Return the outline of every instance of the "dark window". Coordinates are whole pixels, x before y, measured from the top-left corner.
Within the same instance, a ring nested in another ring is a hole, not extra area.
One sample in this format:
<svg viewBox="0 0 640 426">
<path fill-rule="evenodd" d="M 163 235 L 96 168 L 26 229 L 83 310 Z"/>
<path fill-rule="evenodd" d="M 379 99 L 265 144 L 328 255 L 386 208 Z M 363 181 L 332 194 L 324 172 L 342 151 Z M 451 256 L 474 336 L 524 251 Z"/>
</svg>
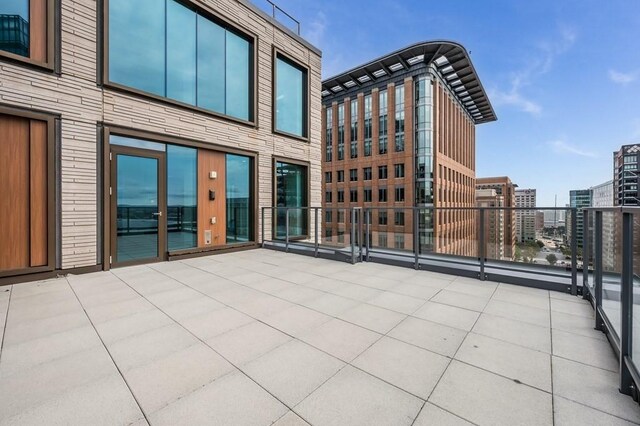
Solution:
<svg viewBox="0 0 640 426">
<path fill-rule="evenodd" d="M 328 171 L 330 172 L 325 172 L 325 183 L 331 183 L 332 181 L 332 172 Z"/>
<path fill-rule="evenodd" d="M 307 167 L 300 165 L 284 163 L 278 161 L 276 164 L 276 203 L 277 207 L 289 207 L 289 236 L 304 236 L 308 234 L 307 218 L 308 210 L 295 207 L 308 207 L 307 192 L 308 188 L 307 179 Z M 276 228 L 277 236 L 283 238 L 286 234 L 286 213 L 285 209 L 278 209 Z"/>
<path fill-rule="evenodd" d="M 340 104 L 338 107 L 338 160 L 344 160 L 344 104 Z"/>
<path fill-rule="evenodd" d="M 357 169 L 350 169 L 350 181 L 356 181 L 358 180 L 358 176 Z"/>
<path fill-rule="evenodd" d="M 395 211 L 395 225 L 400 226 L 404 226 L 405 222 L 404 221 L 405 216 L 403 211 Z"/>
<path fill-rule="evenodd" d="M 387 179 L 388 174 L 388 170 L 386 165 L 382 166 L 379 166 L 378 169 L 378 179 Z"/>
<path fill-rule="evenodd" d="M 404 235 L 400 234 L 401 235 L 395 235 L 394 247 L 397 249 L 404 249 L 405 243 Z"/>
<path fill-rule="evenodd" d="M 330 228 L 326 228 L 325 231 L 325 237 L 329 239 L 333 238 L 332 237 L 332 229 Z"/>
<path fill-rule="evenodd" d="M 366 95 L 364 98 L 364 156 L 371 156 L 372 152 L 372 100 L 371 95 Z"/>
<path fill-rule="evenodd" d="M 378 221 L 379 225 L 387 225 L 388 221 L 388 215 L 386 211 L 380 211 L 378 215 Z"/>
<path fill-rule="evenodd" d="M 397 202 L 401 202 L 405 200 L 405 194 L 404 187 L 396 187 L 395 190 L 395 201 Z"/>
<path fill-rule="evenodd" d="M 252 241 L 252 207 L 253 203 L 251 199 L 252 177 L 252 159 L 245 156 L 226 154 L 226 237 L 227 243 L 243 242 Z M 303 189 L 306 195 L 306 188 Z M 306 182 L 306 175 L 304 179 Z"/>
<path fill-rule="evenodd" d="M 372 190 L 369 188 L 365 189 L 364 190 L 364 202 L 372 202 Z"/>
<path fill-rule="evenodd" d="M 402 164 L 395 164 L 395 177 L 398 178 L 403 178 L 405 175 L 405 170 L 403 162 Z"/>
<path fill-rule="evenodd" d="M 350 202 L 354 203 L 358 201 L 358 193 L 357 189 L 353 189 L 351 190 L 350 191 Z"/>
<path fill-rule="evenodd" d="M 372 179 L 372 168 L 370 167 L 365 167 L 367 168 L 363 168 L 363 180 L 367 181 Z"/>
<path fill-rule="evenodd" d="M 326 154 L 325 161 L 330 162 L 332 161 L 333 145 L 332 131 L 333 125 L 333 119 L 332 108 L 328 107 L 326 110 L 326 127 L 325 132 Z"/>
<path fill-rule="evenodd" d="M 325 222 L 329 222 L 329 223 L 333 221 L 333 211 L 329 210 L 325 211 Z"/>
<path fill-rule="evenodd" d="M 395 151 L 400 152 L 404 151 L 405 138 L 404 131 L 404 119 L 405 115 L 404 108 L 404 94 L 405 94 L 403 84 L 395 87 Z"/>
<path fill-rule="evenodd" d="M 288 59 L 278 53 L 276 56 L 276 77 L 275 100 L 275 129 L 283 132 L 302 137 L 307 137 L 307 123 L 306 123 L 308 87 L 307 81 L 307 69 Z"/>
<path fill-rule="evenodd" d="M 344 182 L 344 170 L 338 170 L 337 173 L 337 182 Z"/>
<path fill-rule="evenodd" d="M 358 136 L 358 103 L 357 99 L 353 99 L 350 104 L 351 119 L 350 136 L 350 158 L 357 158 L 358 154 L 358 148 L 357 144 Z"/>
<path fill-rule="evenodd" d="M 381 202 L 387 202 L 387 189 L 385 188 L 379 188 L 379 194 L 378 201 Z"/>
<path fill-rule="evenodd" d="M 379 124 L 379 154 L 386 154 L 388 150 L 387 146 L 388 130 L 387 102 L 387 90 L 383 90 L 379 92 L 379 118 L 378 116 Z"/>
<path fill-rule="evenodd" d="M 109 81 L 244 120 L 253 120 L 252 95 L 253 69 L 252 65 L 253 44 L 250 38 L 221 23 L 215 22 L 195 11 L 173 0 L 139 0 L 134 3 L 129 0 L 109 0 Z"/>
<path fill-rule="evenodd" d="M 330 203 L 332 203 L 332 191 L 326 191 L 325 194 L 325 202 Z"/>
<path fill-rule="evenodd" d="M 338 190 L 337 193 L 337 202 L 339 203 L 343 203 L 344 201 L 344 191 L 342 190 Z"/>
</svg>

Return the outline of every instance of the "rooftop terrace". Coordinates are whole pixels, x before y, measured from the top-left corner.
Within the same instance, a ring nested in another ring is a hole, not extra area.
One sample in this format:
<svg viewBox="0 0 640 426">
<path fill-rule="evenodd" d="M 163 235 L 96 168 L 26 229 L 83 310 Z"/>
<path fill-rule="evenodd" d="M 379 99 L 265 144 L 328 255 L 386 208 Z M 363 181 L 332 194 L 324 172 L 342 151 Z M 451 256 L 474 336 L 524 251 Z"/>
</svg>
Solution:
<svg viewBox="0 0 640 426">
<path fill-rule="evenodd" d="M 618 362 L 604 334 L 594 330 L 593 308 L 587 301 L 572 295 L 374 263 L 345 263 L 262 249 L 230 254 L 128 268 L 0 288 L 0 321 L 5 322 L 0 367 L 0 424 L 127 424 L 324 425 L 533 424 L 537 425 L 640 424 L 640 407 L 629 397 L 618 392 Z"/>
</svg>

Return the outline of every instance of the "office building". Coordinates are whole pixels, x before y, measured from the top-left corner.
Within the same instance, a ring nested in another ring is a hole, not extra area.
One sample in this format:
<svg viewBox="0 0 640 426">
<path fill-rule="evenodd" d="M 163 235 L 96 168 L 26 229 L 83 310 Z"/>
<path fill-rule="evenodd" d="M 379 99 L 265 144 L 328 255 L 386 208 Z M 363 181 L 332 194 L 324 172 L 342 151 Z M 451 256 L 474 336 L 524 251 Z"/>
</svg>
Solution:
<svg viewBox="0 0 640 426">
<path fill-rule="evenodd" d="M 434 216 L 429 209 L 445 207 L 473 207 L 475 203 L 475 126 L 497 119 L 466 50 L 459 44 L 451 42 L 423 42 L 404 48 L 325 80 L 322 84 L 323 120 L 323 207 L 331 209 L 361 206 L 376 208 L 372 215 L 371 246 L 412 250 L 413 207 L 425 207 L 418 218 L 420 250 L 472 256 L 477 251 L 475 215 L 472 210 L 439 210 Z M 324 242 L 344 242 L 344 219 L 340 211 L 326 210 Z"/>
<path fill-rule="evenodd" d="M 75 273 L 233 249 L 256 247 L 264 226 L 265 236 L 284 235 L 284 210 L 261 221 L 260 206 L 302 207 L 321 204 L 320 132 L 320 51 L 248 1 L 109 0 L 96 3 L 65 0 L 18 0 L 0 3 L 0 122 L 0 207 L 4 214 L 0 224 L 0 283 L 64 273 Z M 314 218 L 298 209 L 290 214 L 290 235 L 305 239 Z M 6 31 L 6 15 L 17 15 L 29 24 L 29 33 L 16 37 L 16 31 Z M 28 47 L 10 47 L 28 40 Z"/>
<path fill-rule="evenodd" d="M 516 207 L 521 209 L 516 210 L 515 217 L 516 241 L 519 243 L 531 242 L 536 240 L 535 222 L 536 218 L 536 189 L 516 189 L 515 194 L 515 199 Z"/>
<path fill-rule="evenodd" d="M 606 272 L 614 271 L 615 267 L 616 250 L 615 237 L 615 227 L 616 221 L 612 213 L 603 213 L 602 218 L 602 249 L 603 267 Z M 591 207 L 614 207 L 614 185 L 613 180 L 600 184 L 590 188 L 591 194 Z M 585 230 L 589 229 L 590 235 L 593 235 L 594 216 L 592 213 L 589 218 L 589 228 L 585 226 Z M 595 243 L 592 238 L 591 244 Z"/>
<path fill-rule="evenodd" d="M 615 205 L 626 206 L 636 206 L 640 205 L 640 192 L 638 188 L 640 173 L 640 144 L 635 144 L 631 145 L 625 145 L 621 147 L 619 151 L 614 152 L 614 189 Z"/>
<path fill-rule="evenodd" d="M 477 189 L 475 194 L 477 207 L 486 208 L 483 213 L 484 227 L 484 254 L 487 259 L 511 260 L 511 258 L 505 256 L 507 242 L 505 238 L 505 220 L 509 212 L 501 208 L 505 207 L 505 196 L 497 194 L 496 189 Z"/>
<path fill-rule="evenodd" d="M 503 221 L 504 247 L 504 257 L 511 260 L 515 254 L 516 239 L 515 224 L 516 211 L 512 209 L 516 206 L 515 197 L 516 185 L 511 181 L 509 177 L 503 176 L 501 177 L 484 177 L 476 179 L 476 190 L 493 189 L 498 195 L 503 197 L 503 205 L 505 208 Z"/>
<path fill-rule="evenodd" d="M 577 209 L 576 214 L 576 240 L 579 248 L 583 247 L 583 243 L 584 233 L 586 228 L 584 222 L 584 215 L 582 209 L 587 208 L 591 206 L 591 190 L 588 189 L 584 190 L 570 190 L 570 202 L 569 207 Z M 567 238 L 570 243 L 572 236 L 572 230 L 571 221 L 567 225 Z"/>
</svg>

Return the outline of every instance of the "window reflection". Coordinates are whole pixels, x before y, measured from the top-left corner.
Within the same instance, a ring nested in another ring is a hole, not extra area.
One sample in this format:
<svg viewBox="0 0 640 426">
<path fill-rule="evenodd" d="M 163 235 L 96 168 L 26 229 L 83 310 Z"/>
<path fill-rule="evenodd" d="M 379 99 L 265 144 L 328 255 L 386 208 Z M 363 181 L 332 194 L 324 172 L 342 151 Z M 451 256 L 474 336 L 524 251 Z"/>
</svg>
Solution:
<svg viewBox="0 0 640 426">
<path fill-rule="evenodd" d="M 276 129 L 285 132 L 302 137 L 306 137 L 306 121 L 305 117 L 306 87 L 306 71 L 296 66 L 280 57 L 276 57 L 276 62 Z"/>
<path fill-rule="evenodd" d="M 226 227 L 227 243 L 244 242 L 251 240 L 251 186 L 250 182 L 251 176 L 251 158 L 238 155 L 226 154 L 226 218 L 227 222 Z"/>
<path fill-rule="evenodd" d="M 30 36 L 29 19 L 29 0 L 2 0 L 0 3 L 0 49 L 9 52 L 25 57 L 29 57 Z"/>
<path fill-rule="evenodd" d="M 228 29 L 173 0 L 109 0 L 109 79 L 113 82 L 248 121 L 252 120 L 251 89 L 252 68 L 251 64 L 252 42 Z"/>
<path fill-rule="evenodd" d="M 276 162 L 276 206 L 293 208 L 289 210 L 289 237 L 295 237 L 306 236 L 308 233 L 308 226 L 307 221 L 308 213 L 307 209 L 295 209 L 295 207 L 308 207 L 307 192 L 307 167 L 300 165 L 290 164 L 282 162 Z M 277 210 L 276 238 L 285 238 L 286 234 L 286 210 L 283 208 Z"/>
<path fill-rule="evenodd" d="M 192 248 L 197 246 L 197 149 L 190 148 L 173 145 L 167 145 L 167 227 L 168 247 L 169 251 Z"/>
</svg>

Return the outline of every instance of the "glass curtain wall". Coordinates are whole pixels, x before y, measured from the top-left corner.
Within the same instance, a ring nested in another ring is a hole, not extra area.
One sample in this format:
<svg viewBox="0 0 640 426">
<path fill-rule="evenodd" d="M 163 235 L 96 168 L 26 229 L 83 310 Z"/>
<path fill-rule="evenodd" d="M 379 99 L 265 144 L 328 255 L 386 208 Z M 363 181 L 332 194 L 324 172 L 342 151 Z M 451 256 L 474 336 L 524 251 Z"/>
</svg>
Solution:
<svg viewBox="0 0 640 426">
<path fill-rule="evenodd" d="M 387 104 L 387 90 L 383 90 L 379 92 L 379 154 L 386 154 L 388 149 L 388 135 Z"/>
<path fill-rule="evenodd" d="M 370 94 L 364 97 L 364 156 L 372 156 L 372 98 Z"/>
<path fill-rule="evenodd" d="M 308 209 L 295 209 L 295 207 L 308 207 L 307 190 L 308 186 L 307 179 L 307 167 L 278 161 L 276 164 L 276 206 L 293 208 L 289 212 L 289 234 L 290 238 L 303 237 L 308 235 Z M 286 213 L 285 209 L 278 209 L 277 215 L 276 232 L 276 237 L 281 239 L 286 237 Z"/>
<path fill-rule="evenodd" d="M 251 40 L 191 9 L 174 0 L 109 0 L 109 78 L 112 82 L 247 121 L 251 121 L 253 117 L 251 102 L 253 44 Z"/>
<path fill-rule="evenodd" d="M 251 208 L 252 204 L 251 183 L 252 175 L 251 170 L 252 166 L 250 157 L 231 154 L 226 154 L 226 241 L 228 244 L 232 243 L 252 241 L 252 212 Z"/>
<path fill-rule="evenodd" d="M 30 27 L 29 20 L 30 0 L 4 0 L 0 2 L 0 49 L 12 53 L 29 58 L 30 52 Z"/>
<path fill-rule="evenodd" d="M 416 175 L 416 207 L 433 207 L 433 183 L 432 130 L 432 87 L 430 77 L 419 77 L 415 82 L 415 107 Z M 424 210 L 419 214 L 419 235 L 421 251 L 430 251 L 433 246 L 433 220 L 431 211 Z"/>
<path fill-rule="evenodd" d="M 330 106 L 326 110 L 326 126 L 325 130 L 326 136 L 325 140 L 326 142 L 326 156 L 325 161 L 330 162 L 332 161 L 333 153 L 333 141 L 332 137 L 333 119 L 333 113 L 332 115 L 333 110 Z"/>
<path fill-rule="evenodd" d="M 338 160 L 344 160 L 344 103 L 338 105 Z"/>
<path fill-rule="evenodd" d="M 350 105 L 350 124 L 351 122 L 350 131 L 350 158 L 357 158 L 358 154 L 358 99 L 352 99 Z"/>
<path fill-rule="evenodd" d="M 405 104 L 405 94 L 404 85 L 400 85 L 395 87 L 395 151 L 400 152 L 404 151 L 405 139 L 405 128 L 404 124 L 405 114 L 404 108 Z"/>
<path fill-rule="evenodd" d="M 306 119 L 307 77 L 307 70 L 297 66 L 278 55 L 276 58 L 276 97 L 275 101 L 276 121 L 276 130 L 302 137 L 307 137 Z"/>
</svg>

